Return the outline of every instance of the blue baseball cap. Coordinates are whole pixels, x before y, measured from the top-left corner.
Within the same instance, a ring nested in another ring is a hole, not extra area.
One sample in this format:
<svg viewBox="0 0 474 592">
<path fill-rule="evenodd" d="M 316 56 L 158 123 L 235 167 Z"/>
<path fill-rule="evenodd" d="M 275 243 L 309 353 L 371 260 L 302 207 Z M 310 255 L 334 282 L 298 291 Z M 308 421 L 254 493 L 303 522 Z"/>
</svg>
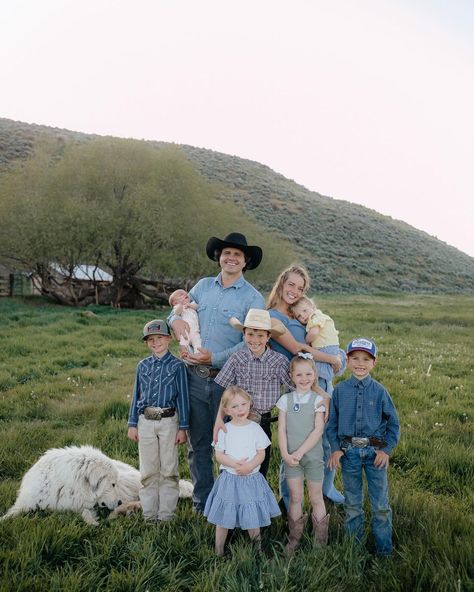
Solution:
<svg viewBox="0 0 474 592">
<path fill-rule="evenodd" d="M 366 338 L 356 338 L 349 342 L 346 349 L 346 353 L 348 354 L 354 351 L 363 351 L 369 353 L 373 358 L 377 358 L 377 349 L 376 344 L 372 341 Z"/>
</svg>

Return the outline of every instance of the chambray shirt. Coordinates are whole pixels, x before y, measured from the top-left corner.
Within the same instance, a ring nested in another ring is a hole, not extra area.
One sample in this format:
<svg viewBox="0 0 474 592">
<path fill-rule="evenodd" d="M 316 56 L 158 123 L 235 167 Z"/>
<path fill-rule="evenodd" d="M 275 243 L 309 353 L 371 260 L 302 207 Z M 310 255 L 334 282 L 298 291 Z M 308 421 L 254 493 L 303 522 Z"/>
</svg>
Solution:
<svg viewBox="0 0 474 592">
<path fill-rule="evenodd" d="M 231 355 L 243 347 L 243 334 L 229 324 L 230 317 L 236 317 L 243 323 L 249 308 L 265 309 L 264 299 L 261 294 L 242 276 L 230 286 L 223 287 L 220 274 L 216 277 L 202 278 L 189 292 L 191 299 L 198 304 L 197 311 L 203 348 L 211 352 L 212 356 L 212 366 L 220 369 Z M 180 317 L 172 315 L 167 319 L 170 324 Z"/>
<path fill-rule="evenodd" d="M 189 401 L 187 377 L 184 363 L 168 351 L 164 356 L 160 358 L 154 355 L 150 356 L 139 362 L 137 366 L 134 390 L 129 414 L 128 427 L 136 427 L 138 423 L 138 417 L 147 406 L 164 408 L 176 406 L 179 418 L 179 429 L 189 429 Z"/>
<path fill-rule="evenodd" d="M 400 433 L 399 419 L 393 402 L 385 387 L 375 380 L 369 375 L 361 381 L 353 376 L 345 381 L 338 383 L 334 390 L 332 397 L 329 420 L 325 430 L 333 452 L 340 450 L 340 444 L 344 436 L 351 437 L 376 437 L 386 441 L 388 445 L 381 450 L 389 454 L 399 441 Z"/>
<path fill-rule="evenodd" d="M 283 323 L 287 329 L 297 342 L 304 344 L 305 343 L 306 329 L 297 319 L 293 319 L 275 309 L 269 309 L 270 317 L 277 319 Z M 293 354 L 273 339 L 271 339 L 270 344 L 273 350 L 278 352 L 286 356 L 289 361 L 293 358 Z"/>
</svg>

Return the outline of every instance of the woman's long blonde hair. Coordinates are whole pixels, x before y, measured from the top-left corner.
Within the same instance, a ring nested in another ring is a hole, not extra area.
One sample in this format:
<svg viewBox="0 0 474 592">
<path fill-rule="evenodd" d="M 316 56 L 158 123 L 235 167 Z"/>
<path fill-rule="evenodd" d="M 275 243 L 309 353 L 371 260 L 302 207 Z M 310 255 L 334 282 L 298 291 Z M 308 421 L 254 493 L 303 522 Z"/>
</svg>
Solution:
<svg viewBox="0 0 474 592">
<path fill-rule="evenodd" d="M 290 274 L 297 274 L 304 280 L 304 293 L 310 288 L 310 280 L 309 275 L 306 269 L 299 265 L 292 265 L 281 272 L 274 285 L 267 300 L 267 309 L 271 309 L 278 308 L 282 301 L 282 289 Z"/>
</svg>

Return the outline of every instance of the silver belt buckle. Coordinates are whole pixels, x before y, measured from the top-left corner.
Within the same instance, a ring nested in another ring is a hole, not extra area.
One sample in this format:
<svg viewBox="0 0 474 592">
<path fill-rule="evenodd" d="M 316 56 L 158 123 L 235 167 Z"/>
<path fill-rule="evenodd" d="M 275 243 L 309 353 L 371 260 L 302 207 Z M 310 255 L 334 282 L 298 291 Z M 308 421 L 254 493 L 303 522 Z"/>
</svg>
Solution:
<svg viewBox="0 0 474 592">
<path fill-rule="evenodd" d="M 201 378 L 208 378 L 210 374 L 210 370 L 208 366 L 202 365 L 196 365 L 195 367 L 195 371 L 197 375 Z"/>
<path fill-rule="evenodd" d="M 352 445 L 358 448 L 363 448 L 368 446 L 369 444 L 369 438 L 365 437 L 352 437 L 351 442 Z"/>
<path fill-rule="evenodd" d="M 158 407 L 148 407 L 144 409 L 144 415 L 145 419 L 152 420 L 161 420 L 163 411 L 162 408 Z"/>
</svg>

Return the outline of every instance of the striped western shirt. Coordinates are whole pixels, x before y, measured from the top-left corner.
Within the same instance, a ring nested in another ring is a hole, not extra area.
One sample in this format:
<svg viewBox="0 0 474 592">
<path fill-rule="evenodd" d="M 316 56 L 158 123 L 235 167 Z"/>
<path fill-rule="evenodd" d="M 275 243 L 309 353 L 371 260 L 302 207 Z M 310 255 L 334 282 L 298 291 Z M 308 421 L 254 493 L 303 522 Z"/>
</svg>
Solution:
<svg viewBox="0 0 474 592">
<path fill-rule="evenodd" d="M 136 427 L 138 423 L 138 416 L 144 411 L 145 407 L 176 407 L 178 412 L 180 429 L 189 429 L 189 400 L 188 387 L 185 364 L 168 351 L 164 356 L 160 358 L 154 355 L 146 358 L 138 363 L 133 396 L 130 408 L 128 423 L 128 427 Z"/>
<path fill-rule="evenodd" d="M 289 375 L 289 362 L 285 356 L 268 348 L 264 352 L 260 357 L 255 357 L 247 347 L 234 353 L 226 362 L 215 379 L 216 383 L 226 388 L 232 385 L 239 386 L 252 396 L 253 408 L 262 413 L 270 411 L 275 405 L 281 395 L 281 387 L 285 386 L 289 390 L 293 390 L 294 386 Z"/>
</svg>

